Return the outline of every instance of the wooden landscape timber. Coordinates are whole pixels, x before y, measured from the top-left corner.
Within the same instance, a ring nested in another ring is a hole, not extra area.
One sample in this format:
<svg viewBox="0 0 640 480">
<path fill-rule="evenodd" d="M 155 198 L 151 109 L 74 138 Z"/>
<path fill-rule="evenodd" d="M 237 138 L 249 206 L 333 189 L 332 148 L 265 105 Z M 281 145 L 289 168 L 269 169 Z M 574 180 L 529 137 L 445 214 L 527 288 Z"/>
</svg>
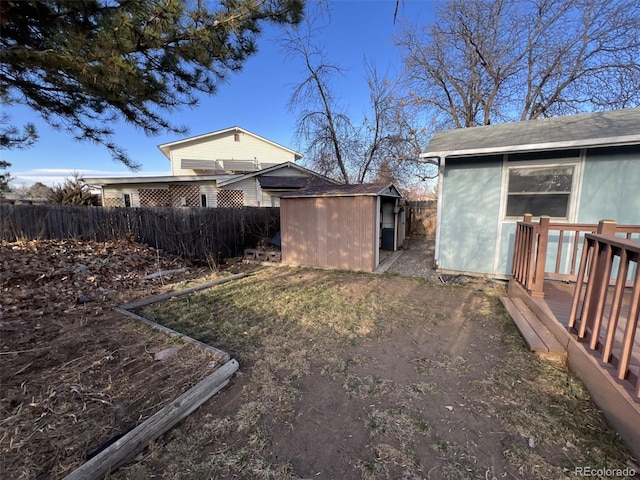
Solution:
<svg viewBox="0 0 640 480">
<path fill-rule="evenodd" d="M 131 460 L 150 443 L 181 421 L 228 384 L 230 378 L 239 368 L 238 362 L 230 357 L 228 353 L 169 328 L 151 321 L 130 311 L 140 307 L 181 296 L 246 277 L 250 273 L 241 273 L 181 290 L 150 297 L 116 307 L 115 310 L 180 340 L 194 344 L 210 352 L 222 366 L 195 386 L 138 426 L 129 432 L 65 477 L 65 480 L 97 480 L 116 470 Z"/>
<path fill-rule="evenodd" d="M 244 272 L 208 282 L 202 284 L 176 291 L 173 291 L 165 294 L 148 297 L 143 299 L 118 306 L 115 310 L 139 321 L 155 329 L 166 333 L 172 337 L 177 338 L 183 341 L 197 345 L 211 353 L 217 361 L 223 364 L 230 360 L 230 355 L 226 352 L 192 338 L 174 330 L 156 323 L 132 312 L 134 310 L 155 303 L 183 296 L 232 281 L 247 277 L 250 273 Z"/>
<path fill-rule="evenodd" d="M 173 338 L 176 338 L 182 341 L 196 345 L 210 352 L 219 364 L 225 364 L 231 359 L 230 355 L 226 352 L 188 336 L 169 328 L 149 320 L 132 312 L 117 306 L 115 310 L 139 321 L 149 326 L 154 329 L 164 332 Z"/>
<path fill-rule="evenodd" d="M 241 279 L 251 274 L 247 272 L 237 274 L 205 283 L 180 290 L 174 291 L 164 294 L 145 298 L 138 301 L 128 303 L 119 306 L 118 309 L 130 311 L 155 303 L 190 294 L 197 291 L 207 289 L 217 285 L 223 284 L 231 281 Z"/>
<path fill-rule="evenodd" d="M 84 464 L 65 477 L 65 480 L 97 480 L 116 470 L 132 459 L 150 443 L 181 421 L 228 384 L 229 377 L 238 370 L 239 364 L 235 359 L 231 359 L 194 387 L 178 398 Z"/>
</svg>

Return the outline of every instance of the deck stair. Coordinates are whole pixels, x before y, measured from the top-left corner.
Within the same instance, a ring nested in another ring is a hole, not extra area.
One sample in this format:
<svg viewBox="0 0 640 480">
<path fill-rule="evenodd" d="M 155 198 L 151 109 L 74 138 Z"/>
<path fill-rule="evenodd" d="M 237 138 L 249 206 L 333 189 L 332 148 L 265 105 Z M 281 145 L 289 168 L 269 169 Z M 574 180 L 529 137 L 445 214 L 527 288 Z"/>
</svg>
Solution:
<svg viewBox="0 0 640 480">
<path fill-rule="evenodd" d="M 519 298 L 501 297 L 500 300 L 513 320 L 526 343 L 529 349 L 537 355 L 544 359 L 562 363 L 566 361 L 567 353 L 554 336 L 538 318 L 532 310 Z"/>
</svg>

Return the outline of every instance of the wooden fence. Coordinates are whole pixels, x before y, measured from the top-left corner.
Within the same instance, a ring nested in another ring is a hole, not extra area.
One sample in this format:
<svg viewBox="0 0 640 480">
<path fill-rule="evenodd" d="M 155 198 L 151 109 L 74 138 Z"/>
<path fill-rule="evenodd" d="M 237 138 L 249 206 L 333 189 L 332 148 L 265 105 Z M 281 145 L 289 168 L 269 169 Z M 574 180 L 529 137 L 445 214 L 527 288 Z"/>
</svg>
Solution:
<svg viewBox="0 0 640 480">
<path fill-rule="evenodd" d="M 406 227 L 406 236 L 434 239 L 436 231 L 436 219 L 437 215 L 436 200 L 432 201 L 419 201 L 409 202 Z"/>
<path fill-rule="evenodd" d="M 260 240 L 271 238 L 280 228 L 280 208 L 254 207 L 230 208 L 116 208 L 49 205 L 0 205 L 0 239 L 7 241 L 70 238 L 100 241 L 131 239 L 192 260 L 211 261 L 219 256 L 230 257 L 242 255 L 244 248 L 254 248 Z"/>
</svg>

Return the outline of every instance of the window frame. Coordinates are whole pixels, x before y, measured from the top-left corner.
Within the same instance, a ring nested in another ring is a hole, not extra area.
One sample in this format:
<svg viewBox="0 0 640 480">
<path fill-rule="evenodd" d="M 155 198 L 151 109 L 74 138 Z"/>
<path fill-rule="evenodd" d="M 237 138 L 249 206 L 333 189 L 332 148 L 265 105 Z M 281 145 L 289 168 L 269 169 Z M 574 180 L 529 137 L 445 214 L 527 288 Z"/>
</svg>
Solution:
<svg viewBox="0 0 640 480">
<path fill-rule="evenodd" d="M 132 202 L 132 194 L 130 193 L 123 193 L 122 196 L 123 206 L 126 208 L 132 208 L 133 203 Z"/>
<path fill-rule="evenodd" d="M 558 158 L 539 160 L 509 160 L 509 154 L 505 155 L 503 162 L 503 173 L 501 193 L 501 198 L 500 217 L 502 221 L 513 222 L 522 220 L 522 215 L 514 216 L 507 216 L 507 205 L 509 197 L 509 180 L 511 171 L 520 168 L 536 168 L 573 167 L 571 186 L 571 190 L 569 193 L 566 216 L 562 217 L 551 217 L 551 221 L 558 222 L 575 223 L 577 214 L 577 206 L 579 202 L 581 181 L 582 177 L 582 168 L 584 160 L 584 150 L 581 150 L 579 156 L 565 157 L 558 156 Z M 538 219 L 539 215 L 532 218 Z"/>
</svg>

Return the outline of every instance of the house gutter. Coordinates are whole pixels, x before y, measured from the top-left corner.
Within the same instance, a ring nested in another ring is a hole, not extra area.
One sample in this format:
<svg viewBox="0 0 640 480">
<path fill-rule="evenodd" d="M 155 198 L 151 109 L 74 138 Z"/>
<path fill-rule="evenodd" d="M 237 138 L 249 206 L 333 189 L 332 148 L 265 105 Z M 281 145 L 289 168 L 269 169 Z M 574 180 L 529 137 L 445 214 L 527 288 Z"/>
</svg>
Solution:
<svg viewBox="0 0 640 480">
<path fill-rule="evenodd" d="M 630 135 L 624 135 L 591 139 L 582 139 L 566 141 L 558 141 L 552 142 L 494 146 L 479 148 L 463 149 L 442 151 L 426 152 L 419 155 L 421 159 L 426 158 L 463 157 L 510 153 L 527 152 L 581 148 L 595 148 L 600 147 L 634 145 L 640 141 L 640 134 L 634 134 Z"/>
</svg>

